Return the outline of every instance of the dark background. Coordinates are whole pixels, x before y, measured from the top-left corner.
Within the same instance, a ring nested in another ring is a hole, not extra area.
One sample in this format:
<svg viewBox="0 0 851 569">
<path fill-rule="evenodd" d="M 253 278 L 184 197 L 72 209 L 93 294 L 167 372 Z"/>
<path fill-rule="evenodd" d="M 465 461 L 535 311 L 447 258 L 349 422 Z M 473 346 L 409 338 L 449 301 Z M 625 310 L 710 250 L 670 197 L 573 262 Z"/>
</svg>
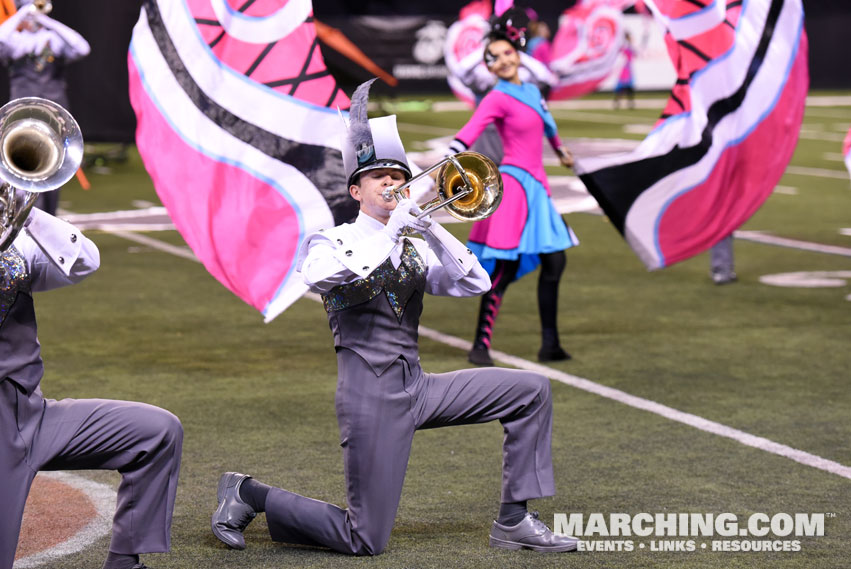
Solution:
<svg viewBox="0 0 851 569">
<path fill-rule="evenodd" d="M 92 52 L 88 57 L 70 66 L 68 70 L 70 109 L 79 122 L 87 141 L 116 141 L 130 142 L 134 140 L 135 120 L 127 92 L 127 51 L 133 27 L 137 21 L 142 0 L 54 0 L 52 16 L 80 32 L 91 44 Z M 846 0 L 803 0 L 807 16 L 806 25 L 810 46 L 811 89 L 851 89 L 851 52 L 848 48 L 851 29 L 851 4 Z M 317 19 L 340 29 L 355 41 L 358 35 L 357 16 L 419 16 L 424 21 L 435 18 L 449 24 L 457 18 L 459 7 L 466 3 L 455 0 L 430 0 L 426 3 L 407 0 L 314 0 L 314 12 Z M 328 66 L 343 89 L 350 93 L 355 85 L 369 76 L 367 72 L 347 64 L 346 60 L 331 50 L 322 47 Z M 397 51 L 393 41 L 356 42 L 375 62 L 391 60 Z M 572 1 L 535 0 L 534 6 L 539 15 L 555 29 L 558 16 Z M 444 79 L 427 81 L 402 81 L 395 92 L 450 92 Z M 8 98 L 8 81 L 5 73 L 0 73 L 0 99 L 5 102 Z M 386 87 L 379 87 L 379 91 L 390 92 Z"/>
</svg>

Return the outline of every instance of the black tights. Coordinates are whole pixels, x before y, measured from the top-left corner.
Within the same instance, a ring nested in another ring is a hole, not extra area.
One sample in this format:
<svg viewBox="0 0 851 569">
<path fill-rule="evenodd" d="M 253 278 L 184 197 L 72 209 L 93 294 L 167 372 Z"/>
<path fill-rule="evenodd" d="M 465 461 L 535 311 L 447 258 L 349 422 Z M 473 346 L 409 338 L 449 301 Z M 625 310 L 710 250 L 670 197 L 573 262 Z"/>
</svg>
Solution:
<svg viewBox="0 0 851 569">
<path fill-rule="evenodd" d="M 558 344 L 557 321 L 558 290 L 561 277 L 566 265 L 566 256 L 563 250 L 554 253 L 540 254 L 541 268 L 538 283 L 538 306 L 544 342 Z M 519 265 L 519 260 L 497 260 L 496 265 L 491 275 L 492 289 L 482 297 L 474 345 L 478 347 L 490 348 L 493 328 L 504 294 L 510 283 L 514 281 Z"/>
<path fill-rule="evenodd" d="M 563 250 L 558 252 L 540 255 L 541 263 L 541 269 L 538 282 L 538 307 L 542 330 L 557 330 L 558 291 L 561 277 L 566 265 L 566 256 Z"/>
</svg>

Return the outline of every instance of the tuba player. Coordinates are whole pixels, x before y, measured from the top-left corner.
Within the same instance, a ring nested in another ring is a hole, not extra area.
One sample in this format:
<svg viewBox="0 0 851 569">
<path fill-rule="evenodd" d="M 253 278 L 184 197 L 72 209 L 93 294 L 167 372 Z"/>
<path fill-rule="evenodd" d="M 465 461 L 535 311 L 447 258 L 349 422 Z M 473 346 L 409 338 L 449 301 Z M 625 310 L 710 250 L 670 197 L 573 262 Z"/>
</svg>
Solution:
<svg viewBox="0 0 851 569">
<path fill-rule="evenodd" d="M 170 529 L 178 479 L 183 432 L 179 419 L 166 410 L 142 403 L 97 399 L 47 399 L 39 388 L 44 371 L 37 331 L 33 293 L 78 283 L 99 268 L 99 252 L 95 244 L 72 225 L 36 208 L 32 210 L 18 236 L 0 253 L 0 481 L 0 503 L 4 504 L 0 523 L 0 569 L 12 569 L 25 504 L 33 479 L 39 470 L 116 469 L 121 475 L 109 551 L 102 569 L 144 569 L 138 554 L 169 551 Z"/>
</svg>

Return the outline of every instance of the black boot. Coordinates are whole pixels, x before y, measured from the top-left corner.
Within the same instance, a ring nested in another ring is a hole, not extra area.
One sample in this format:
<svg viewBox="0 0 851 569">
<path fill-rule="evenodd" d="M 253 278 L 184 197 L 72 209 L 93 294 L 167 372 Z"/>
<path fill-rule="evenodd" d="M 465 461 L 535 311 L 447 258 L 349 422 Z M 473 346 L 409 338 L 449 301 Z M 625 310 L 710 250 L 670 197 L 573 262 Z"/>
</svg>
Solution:
<svg viewBox="0 0 851 569">
<path fill-rule="evenodd" d="M 489 352 L 493 328 L 502 300 L 502 295 L 492 290 L 482 297 L 475 337 L 472 348 L 468 354 L 468 360 L 475 365 L 486 366 L 493 366 L 494 364 Z"/>
<path fill-rule="evenodd" d="M 557 329 L 542 329 L 542 346 L 538 354 L 538 360 L 542 362 L 555 361 L 562 361 L 571 359 L 571 355 L 561 347 Z"/>
</svg>

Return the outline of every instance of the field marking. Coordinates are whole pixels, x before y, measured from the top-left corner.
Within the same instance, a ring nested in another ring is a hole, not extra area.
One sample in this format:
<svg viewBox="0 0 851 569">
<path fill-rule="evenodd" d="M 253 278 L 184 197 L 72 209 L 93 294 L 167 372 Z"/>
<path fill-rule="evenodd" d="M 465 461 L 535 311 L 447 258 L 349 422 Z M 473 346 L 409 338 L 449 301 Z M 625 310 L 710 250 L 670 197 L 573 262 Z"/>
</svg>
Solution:
<svg viewBox="0 0 851 569">
<path fill-rule="evenodd" d="M 757 436 L 693 414 L 684 412 L 650 400 L 539 364 L 499 351 L 491 350 L 491 356 L 494 361 L 510 365 L 516 368 L 536 372 L 575 388 L 642 410 L 659 415 L 667 419 L 684 424 L 705 432 L 734 440 L 744 445 L 787 458 L 804 465 L 832 473 L 851 480 L 851 468 L 825 458 Z M 420 325 L 419 334 L 428 338 L 468 352 L 473 347 L 471 342 L 433 330 Z"/>
<path fill-rule="evenodd" d="M 825 458 L 785 445 L 688 413 L 576 376 L 499 351 L 491 350 L 493 360 L 521 369 L 537 372 L 562 383 L 638 409 L 644 410 L 703 431 L 734 440 L 745 445 L 790 459 L 798 463 L 851 479 L 851 468 Z M 125 232 L 109 232 L 149 246 L 189 259 L 200 262 L 191 251 L 154 239 Z M 419 332 L 422 336 L 468 352 L 472 346 L 471 342 L 433 330 L 424 326 L 419 326 Z M 322 302 L 320 296 L 314 293 L 307 293 L 303 296 L 317 302 Z"/>
<path fill-rule="evenodd" d="M 547 105 L 550 109 L 563 110 L 613 110 L 613 103 L 611 99 L 604 99 L 579 99 L 552 101 L 548 101 Z M 805 106 L 809 108 L 814 107 L 846 107 L 851 106 L 851 96 L 807 96 Z M 426 112 L 447 112 L 468 111 L 472 114 L 472 108 L 466 103 L 459 100 L 435 101 Z M 651 97 L 640 97 L 635 99 L 636 108 L 642 109 L 663 110 L 669 98 Z M 831 109 L 827 112 L 836 112 Z"/>
<path fill-rule="evenodd" d="M 187 247 L 183 247 L 177 246 L 133 232 L 127 231 L 116 231 L 110 230 L 105 232 L 112 234 L 137 243 L 141 244 L 187 259 L 200 263 L 200 259 Z"/>
<path fill-rule="evenodd" d="M 760 231 L 754 231 L 738 230 L 734 232 L 734 238 L 764 244 L 790 248 L 807 251 L 851 257 L 851 248 L 845 247 L 828 245 L 779 237 Z"/>
<path fill-rule="evenodd" d="M 844 163 L 845 158 L 843 154 L 839 152 L 826 152 L 822 154 L 822 159 L 826 161 L 837 162 Z"/>
<path fill-rule="evenodd" d="M 62 471 L 39 472 L 38 476 L 44 477 L 59 481 L 82 492 L 91 502 L 95 508 L 96 515 L 89 523 L 76 534 L 63 542 L 55 545 L 48 549 L 16 560 L 13 565 L 14 569 L 26 569 L 43 565 L 64 556 L 81 551 L 105 535 L 109 534 L 112 529 L 112 518 L 115 511 L 117 496 L 116 491 L 108 485 L 93 481 L 78 475 Z"/>
<path fill-rule="evenodd" d="M 773 193 L 785 195 L 797 195 L 800 193 L 796 187 L 780 185 L 774 187 Z"/>
<path fill-rule="evenodd" d="M 820 177 L 844 180 L 849 180 L 849 175 L 848 171 L 829 169 L 794 166 L 788 166 L 784 172 L 784 175 L 792 175 Z"/>
</svg>

